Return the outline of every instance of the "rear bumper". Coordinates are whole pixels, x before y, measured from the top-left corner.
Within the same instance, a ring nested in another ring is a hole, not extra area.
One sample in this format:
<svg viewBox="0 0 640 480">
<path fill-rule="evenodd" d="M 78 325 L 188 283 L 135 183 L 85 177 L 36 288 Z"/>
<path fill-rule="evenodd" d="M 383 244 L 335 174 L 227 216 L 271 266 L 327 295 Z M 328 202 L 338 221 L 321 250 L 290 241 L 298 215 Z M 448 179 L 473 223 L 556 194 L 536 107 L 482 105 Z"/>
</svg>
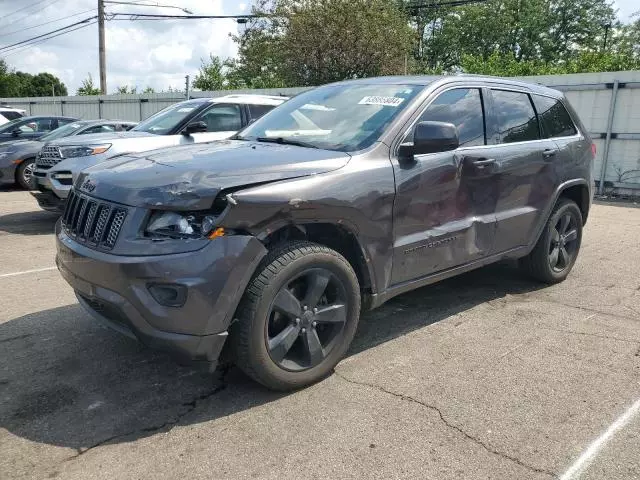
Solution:
<svg viewBox="0 0 640 480">
<path fill-rule="evenodd" d="M 200 250 L 183 254 L 140 257 L 117 256 L 92 250 L 76 242 L 61 230 L 59 221 L 56 227 L 57 251 L 56 263 L 62 275 L 75 291 L 80 303 L 94 318 L 113 329 L 138 340 L 149 347 L 173 353 L 183 359 L 215 363 L 227 338 L 227 331 L 241 297 L 258 263 L 266 253 L 264 246 L 252 236 L 232 236 L 216 239 Z M 154 285 L 177 285 L 186 290 L 184 301 L 180 306 L 164 306 L 154 297 L 150 289 Z"/>
</svg>

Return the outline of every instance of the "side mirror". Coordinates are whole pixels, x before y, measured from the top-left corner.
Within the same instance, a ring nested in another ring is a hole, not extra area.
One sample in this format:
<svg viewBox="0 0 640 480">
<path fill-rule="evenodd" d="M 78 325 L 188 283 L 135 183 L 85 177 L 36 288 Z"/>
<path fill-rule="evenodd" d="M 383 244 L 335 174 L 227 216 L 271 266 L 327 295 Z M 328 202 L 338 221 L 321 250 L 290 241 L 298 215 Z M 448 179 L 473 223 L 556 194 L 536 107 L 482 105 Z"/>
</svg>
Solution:
<svg viewBox="0 0 640 480">
<path fill-rule="evenodd" d="M 188 136 L 194 133 L 198 133 L 207 132 L 208 128 L 207 124 L 203 121 L 195 121 L 190 123 L 183 129 L 182 134 Z"/>
<path fill-rule="evenodd" d="M 459 147 L 459 139 L 457 127 L 451 123 L 426 121 L 417 124 L 414 131 L 414 139 L 413 143 L 407 143 L 400 145 L 399 152 L 400 159 L 412 159 L 416 155 L 443 152 L 455 150 Z"/>
</svg>

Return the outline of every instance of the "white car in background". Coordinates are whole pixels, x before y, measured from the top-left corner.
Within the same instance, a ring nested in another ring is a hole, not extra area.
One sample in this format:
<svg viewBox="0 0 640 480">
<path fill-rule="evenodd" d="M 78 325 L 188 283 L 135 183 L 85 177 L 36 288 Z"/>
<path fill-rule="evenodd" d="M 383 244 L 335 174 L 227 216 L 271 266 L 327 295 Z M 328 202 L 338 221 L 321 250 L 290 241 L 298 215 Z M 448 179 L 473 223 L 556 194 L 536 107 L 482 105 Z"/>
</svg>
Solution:
<svg viewBox="0 0 640 480">
<path fill-rule="evenodd" d="M 11 121 L 25 116 L 26 112 L 25 110 L 12 108 L 10 107 L 0 106 L 0 125 L 3 125 Z"/>
<path fill-rule="evenodd" d="M 142 152 L 161 148 L 226 139 L 277 106 L 286 101 L 288 97 L 261 95 L 240 94 L 214 98 L 202 98 L 189 100 L 175 104 L 153 115 L 129 131 L 115 134 L 92 134 L 71 138 L 64 138 L 45 144 L 36 158 L 32 180 L 34 187 L 33 195 L 42 209 L 61 213 L 72 185 L 81 171 L 118 155 Z"/>
</svg>

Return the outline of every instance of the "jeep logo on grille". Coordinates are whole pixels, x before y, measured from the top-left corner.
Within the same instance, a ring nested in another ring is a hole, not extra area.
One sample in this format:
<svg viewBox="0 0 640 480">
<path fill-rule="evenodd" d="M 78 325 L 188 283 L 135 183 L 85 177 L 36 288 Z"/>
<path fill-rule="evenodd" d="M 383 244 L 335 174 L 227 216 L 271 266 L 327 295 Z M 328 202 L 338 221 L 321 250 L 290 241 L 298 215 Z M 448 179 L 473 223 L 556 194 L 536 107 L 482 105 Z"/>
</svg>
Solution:
<svg viewBox="0 0 640 480">
<path fill-rule="evenodd" d="M 96 183 L 91 181 L 91 179 L 87 179 L 81 186 L 80 189 L 89 193 L 91 193 L 95 190 L 96 186 Z"/>
</svg>

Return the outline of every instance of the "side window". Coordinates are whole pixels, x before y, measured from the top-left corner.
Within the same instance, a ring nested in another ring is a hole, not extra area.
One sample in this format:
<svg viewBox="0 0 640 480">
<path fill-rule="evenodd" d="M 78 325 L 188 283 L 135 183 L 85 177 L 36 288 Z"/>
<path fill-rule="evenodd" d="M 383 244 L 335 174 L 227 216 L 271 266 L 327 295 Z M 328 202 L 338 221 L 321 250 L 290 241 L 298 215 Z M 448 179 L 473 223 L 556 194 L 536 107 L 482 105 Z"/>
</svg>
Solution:
<svg viewBox="0 0 640 480">
<path fill-rule="evenodd" d="M 74 122 L 76 120 L 68 119 L 64 119 L 60 118 L 62 119 L 58 119 L 58 126 L 60 127 Z"/>
<path fill-rule="evenodd" d="M 554 138 L 567 136 L 571 136 L 577 134 L 577 130 L 569 114 L 563 104 L 558 100 L 548 97 L 533 95 L 533 99 L 542 127 L 544 134 L 546 138 Z"/>
<path fill-rule="evenodd" d="M 22 116 L 19 112 L 11 111 L 4 111 L 0 112 L 7 120 L 14 120 L 22 117 Z"/>
<path fill-rule="evenodd" d="M 207 132 L 216 132 L 237 131 L 242 128 L 241 111 L 239 105 L 231 104 L 219 104 L 213 106 L 200 115 L 195 121 L 204 121 L 207 125 Z"/>
<path fill-rule="evenodd" d="M 92 127 L 91 127 L 82 132 L 81 134 L 102 133 L 109 133 L 114 131 L 115 129 L 113 125 L 97 125 Z"/>
<path fill-rule="evenodd" d="M 263 116 L 270 111 L 276 107 L 273 105 L 258 105 L 250 104 L 248 106 L 250 114 L 250 120 L 256 120 Z"/>
<path fill-rule="evenodd" d="M 537 140 L 540 138 L 540 129 L 536 114 L 528 94 L 524 93 L 498 90 L 493 90 L 492 94 L 494 101 L 494 109 L 497 121 L 500 138 L 501 143 L 508 143 Z"/>
<path fill-rule="evenodd" d="M 485 127 L 482 98 L 479 89 L 455 89 L 443 93 L 436 98 L 423 113 L 418 121 L 435 121 L 453 123 L 458 129 L 461 147 L 485 145 Z M 413 132 L 407 140 L 412 141 Z"/>
</svg>

